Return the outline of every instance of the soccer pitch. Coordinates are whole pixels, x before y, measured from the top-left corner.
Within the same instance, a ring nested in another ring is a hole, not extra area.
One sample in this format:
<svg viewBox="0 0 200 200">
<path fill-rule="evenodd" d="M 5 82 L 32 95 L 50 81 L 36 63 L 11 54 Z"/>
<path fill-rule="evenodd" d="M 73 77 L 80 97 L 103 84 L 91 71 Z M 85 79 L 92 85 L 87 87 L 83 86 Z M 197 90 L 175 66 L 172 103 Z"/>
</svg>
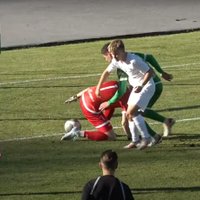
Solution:
<svg viewBox="0 0 200 200">
<path fill-rule="evenodd" d="M 200 173 L 199 169 L 200 163 L 200 61 L 200 32 L 189 33 L 164 36 L 124 39 L 125 44 L 128 50 L 153 54 L 166 71 L 173 74 L 174 78 L 172 82 L 163 81 L 164 89 L 161 97 L 153 108 L 168 117 L 173 117 L 177 121 L 173 129 L 173 133 L 169 138 L 165 138 L 161 144 L 143 151 L 131 150 L 124 150 L 122 146 L 129 144 L 121 128 L 121 115 L 120 110 L 116 111 L 112 121 L 118 135 L 117 141 L 109 142 L 97 142 L 80 139 L 74 142 L 70 141 L 60 143 L 60 138 L 64 131 L 63 126 L 66 119 L 77 118 L 81 122 L 83 130 L 93 128 L 82 116 L 78 103 L 73 103 L 65 106 L 64 102 L 67 98 L 88 87 L 97 84 L 100 75 L 107 65 L 100 54 L 100 49 L 106 41 L 102 41 L 41 48 L 36 48 L 8 51 L 3 51 L 0 55 L 0 149 L 3 155 L 0 161 L 0 200 L 23 200 L 27 199 L 42 200 L 61 200 L 59 199 L 76 200 L 80 199 L 82 189 L 84 184 L 90 179 L 98 176 L 101 172 L 98 166 L 98 159 L 101 152 L 107 149 L 114 149 L 119 155 L 119 168 L 116 175 L 130 186 L 135 199 L 139 200 L 146 199 L 164 200 L 169 199 L 184 199 L 197 200 L 200 195 Z M 146 119 L 158 133 L 162 133 L 162 125 Z M 109 79 L 116 79 L 115 73 Z"/>
</svg>

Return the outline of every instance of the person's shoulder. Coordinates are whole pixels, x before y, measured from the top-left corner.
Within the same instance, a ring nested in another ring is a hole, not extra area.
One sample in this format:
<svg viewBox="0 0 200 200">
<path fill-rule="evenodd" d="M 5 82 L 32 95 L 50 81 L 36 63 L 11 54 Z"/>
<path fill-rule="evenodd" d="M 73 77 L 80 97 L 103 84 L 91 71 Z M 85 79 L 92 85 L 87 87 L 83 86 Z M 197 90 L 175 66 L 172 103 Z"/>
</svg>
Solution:
<svg viewBox="0 0 200 200">
<path fill-rule="evenodd" d="M 121 181 L 121 183 L 122 183 L 124 187 L 129 188 L 130 188 L 129 185 Z"/>
<path fill-rule="evenodd" d="M 138 57 L 136 56 L 138 55 L 133 52 L 127 52 L 127 56 L 131 58 L 133 58 Z"/>
<path fill-rule="evenodd" d="M 132 190 L 126 183 L 122 182 L 121 182 L 123 186 L 124 190 L 126 194 L 126 199 L 130 200 L 134 200 L 134 198 L 131 191 Z"/>
<path fill-rule="evenodd" d="M 135 53 L 131 53 L 130 56 L 132 59 L 133 60 L 137 60 L 135 61 L 140 60 L 142 59 L 140 55 L 139 57 L 139 55 Z"/>
<path fill-rule="evenodd" d="M 110 71 L 114 70 L 115 69 L 119 67 L 117 66 L 119 66 L 117 61 L 115 60 L 117 59 L 112 59 L 112 60 L 107 67 L 107 70 Z"/>
<path fill-rule="evenodd" d="M 139 59 L 141 58 L 137 55 L 133 53 L 129 52 L 127 54 L 127 60 L 131 62 L 132 63 L 137 62 L 138 58 Z"/>
<path fill-rule="evenodd" d="M 93 185 L 95 182 L 97 178 L 92 178 L 94 179 L 91 179 L 84 185 L 88 187 L 93 186 Z"/>
<path fill-rule="evenodd" d="M 123 186 L 125 190 L 130 190 L 131 191 L 130 187 L 129 186 L 129 185 L 122 181 L 121 181 L 118 179 L 121 183 Z"/>
</svg>

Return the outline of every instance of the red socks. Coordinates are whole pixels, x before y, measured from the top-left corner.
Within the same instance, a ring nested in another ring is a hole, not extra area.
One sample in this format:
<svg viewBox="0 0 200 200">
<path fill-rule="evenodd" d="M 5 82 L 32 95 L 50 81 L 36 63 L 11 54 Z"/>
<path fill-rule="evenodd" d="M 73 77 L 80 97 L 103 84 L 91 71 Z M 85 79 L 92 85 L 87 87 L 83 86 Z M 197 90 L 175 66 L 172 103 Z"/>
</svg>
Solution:
<svg viewBox="0 0 200 200">
<path fill-rule="evenodd" d="M 88 138 L 89 140 L 98 141 L 103 141 L 108 140 L 108 136 L 104 133 L 99 131 L 84 131 L 84 137 Z"/>
</svg>

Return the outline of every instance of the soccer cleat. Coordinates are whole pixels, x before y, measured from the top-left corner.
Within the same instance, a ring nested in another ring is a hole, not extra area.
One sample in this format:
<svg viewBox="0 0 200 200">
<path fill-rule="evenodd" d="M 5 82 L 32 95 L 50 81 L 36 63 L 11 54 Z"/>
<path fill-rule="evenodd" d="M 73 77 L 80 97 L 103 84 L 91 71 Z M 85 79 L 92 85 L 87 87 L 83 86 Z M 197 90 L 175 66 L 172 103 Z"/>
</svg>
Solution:
<svg viewBox="0 0 200 200">
<path fill-rule="evenodd" d="M 139 142 L 132 142 L 127 145 L 122 148 L 126 149 L 137 148 L 139 144 Z"/>
<path fill-rule="evenodd" d="M 71 140 L 75 141 L 80 135 L 79 130 L 78 131 L 76 127 L 75 126 L 72 130 L 67 133 L 64 134 L 64 136 L 62 136 L 61 141 L 66 140 Z"/>
<path fill-rule="evenodd" d="M 175 123 L 175 119 L 171 118 L 167 118 L 164 122 L 164 125 L 163 123 L 164 130 L 163 137 L 168 137 L 171 133 L 172 127 Z"/>
<path fill-rule="evenodd" d="M 161 143 L 162 141 L 162 136 L 158 134 L 157 133 L 154 137 L 154 145 L 157 144 Z"/>
<path fill-rule="evenodd" d="M 143 138 L 139 144 L 137 148 L 138 150 L 142 150 L 148 147 L 148 146 L 151 142 L 151 138 L 150 137 L 148 138 Z"/>
<path fill-rule="evenodd" d="M 151 137 L 151 141 L 148 145 L 148 147 L 149 147 L 153 146 L 162 142 L 162 136 L 158 134 L 157 134 L 153 137 Z"/>
<path fill-rule="evenodd" d="M 155 144 L 155 140 L 152 136 L 151 139 L 151 141 L 148 145 L 148 147 L 150 147 L 154 145 Z"/>
</svg>

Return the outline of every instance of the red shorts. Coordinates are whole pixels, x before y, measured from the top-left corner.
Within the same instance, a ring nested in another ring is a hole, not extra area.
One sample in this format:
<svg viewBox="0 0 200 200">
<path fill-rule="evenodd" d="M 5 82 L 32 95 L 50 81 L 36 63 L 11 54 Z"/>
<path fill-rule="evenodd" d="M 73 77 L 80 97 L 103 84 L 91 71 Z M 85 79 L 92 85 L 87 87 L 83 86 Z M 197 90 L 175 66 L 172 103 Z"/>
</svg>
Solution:
<svg viewBox="0 0 200 200">
<path fill-rule="evenodd" d="M 88 121 L 98 130 L 102 132 L 109 132 L 112 128 L 112 126 L 110 122 L 101 111 L 99 111 L 96 109 L 95 108 L 94 101 L 93 103 L 87 94 L 87 92 L 83 94 L 80 99 L 80 106 L 83 114 Z"/>
</svg>

